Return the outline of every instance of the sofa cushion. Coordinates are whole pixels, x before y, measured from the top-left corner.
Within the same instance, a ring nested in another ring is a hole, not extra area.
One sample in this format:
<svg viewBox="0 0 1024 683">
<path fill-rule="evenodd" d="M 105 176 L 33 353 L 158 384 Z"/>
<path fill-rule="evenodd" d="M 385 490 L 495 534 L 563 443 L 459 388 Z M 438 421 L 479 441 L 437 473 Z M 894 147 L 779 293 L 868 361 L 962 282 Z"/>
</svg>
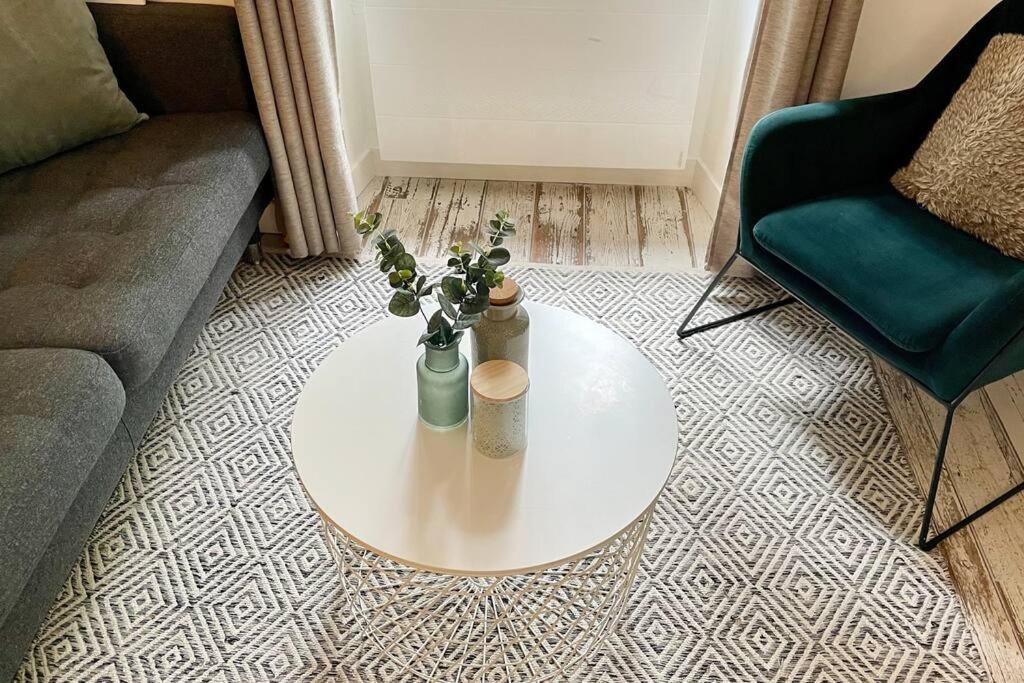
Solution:
<svg viewBox="0 0 1024 683">
<path fill-rule="evenodd" d="M 128 130 L 144 118 L 121 91 L 97 35 L 97 28 L 84 0 L 8 0 L 0 4 L 0 172 L 39 161 L 59 152 L 96 139 Z"/>
<path fill-rule="evenodd" d="M 968 314 L 997 291 L 1002 283 L 1024 269 L 1024 264 L 954 228 L 896 193 L 887 183 L 846 194 L 800 204 L 769 214 L 756 224 L 752 234 L 759 245 L 818 284 L 868 322 L 889 341 L 908 352 L 923 352 L 936 348 Z"/>
<path fill-rule="evenodd" d="M 49 543 L 63 517 L 119 424 L 125 403 L 123 387 L 109 365 L 97 355 L 86 351 L 65 349 L 19 349 L 0 351 L 0 532 L 0 623 L 4 620 Z"/>
<path fill-rule="evenodd" d="M 127 133 L 93 143 L 37 165 L 0 175 L 0 308 L 11 323 L 0 327 L 0 348 L 63 347 L 91 350 L 105 358 L 128 389 L 141 384 L 156 367 L 268 169 L 269 161 L 258 119 L 245 112 L 156 116 Z"/>
</svg>

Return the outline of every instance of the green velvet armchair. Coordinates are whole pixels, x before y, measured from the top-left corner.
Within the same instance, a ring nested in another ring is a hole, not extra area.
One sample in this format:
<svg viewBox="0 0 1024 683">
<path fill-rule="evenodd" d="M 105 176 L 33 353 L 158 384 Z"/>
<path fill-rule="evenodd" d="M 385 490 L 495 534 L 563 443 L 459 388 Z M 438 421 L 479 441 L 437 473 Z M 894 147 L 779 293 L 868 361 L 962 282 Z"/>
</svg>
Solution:
<svg viewBox="0 0 1024 683">
<path fill-rule="evenodd" d="M 765 117 L 753 128 L 742 160 L 738 248 L 678 329 L 680 339 L 800 300 L 916 382 L 947 409 L 919 537 L 919 546 L 927 550 L 1023 489 L 1024 483 L 1016 485 L 964 519 L 929 538 L 933 507 L 955 409 L 972 391 L 1024 368 L 1024 264 L 956 229 L 899 195 L 888 179 L 912 157 L 993 36 L 1002 33 L 1024 33 L 1024 1 L 1004 0 L 979 22 L 915 88 L 886 95 L 783 109 Z M 790 293 L 788 298 L 691 329 L 689 323 L 738 256 Z"/>
</svg>

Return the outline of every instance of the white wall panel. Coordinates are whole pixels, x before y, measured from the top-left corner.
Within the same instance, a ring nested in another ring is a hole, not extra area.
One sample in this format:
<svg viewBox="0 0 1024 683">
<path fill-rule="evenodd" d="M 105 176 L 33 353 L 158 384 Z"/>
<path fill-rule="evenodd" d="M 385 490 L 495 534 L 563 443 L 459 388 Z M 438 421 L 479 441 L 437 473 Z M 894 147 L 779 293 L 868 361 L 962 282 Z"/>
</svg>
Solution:
<svg viewBox="0 0 1024 683">
<path fill-rule="evenodd" d="M 365 5 L 373 7 L 423 8 L 442 9 L 496 9 L 517 11 L 530 10 L 580 11 L 594 12 L 667 13 L 682 15 L 700 15 L 707 14 L 711 0 L 367 0 Z"/>
<path fill-rule="evenodd" d="M 685 142 L 689 135 L 689 127 L 682 126 L 520 121 L 506 121 L 378 116 L 378 132 L 383 160 L 439 163 L 649 169 L 679 168 L 679 154 L 685 155 Z"/>
<path fill-rule="evenodd" d="M 389 161 L 638 169 L 679 169 L 685 164 L 700 78 L 710 0 L 367 0 L 365 15 L 373 93 L 381 158 Z"/>
<path fill-rule="evenodd" d="M 371 46 L 371 64 L 401 64 L 446 68 L 469 63 L 500 66 L 514 64 L 531 69 L 699 72 L 705 22 L 700 17 L 672 20 L 672 16 L 655 13 L 624 14 L 592 12 L 402 9 L 367 7 L 367 28 Z"/>
<path fill-rule="evenodd" d="M 410 66 L 376 65 L 372 67 L 376 110 L 380 115 L 518 120 L 632 123 L 691 124 L 700 75 L 654 72 L 627 72 L 526 70 L 517 66 L 466 66 L 448 69 L 438 69 Z"/>
</svg>

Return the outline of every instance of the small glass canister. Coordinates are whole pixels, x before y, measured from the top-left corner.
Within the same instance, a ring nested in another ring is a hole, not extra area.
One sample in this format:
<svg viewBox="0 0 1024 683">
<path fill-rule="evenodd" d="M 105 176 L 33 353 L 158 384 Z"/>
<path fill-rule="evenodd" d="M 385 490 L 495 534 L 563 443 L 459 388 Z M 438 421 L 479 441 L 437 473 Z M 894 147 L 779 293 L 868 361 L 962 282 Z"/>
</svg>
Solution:
<svg viewBox="0 0 1024 683">
<path fill-rule="evenodd" d="M 529 384 L 527 372 L 516 363 L 505 360 L 494 360 L 482 363 L 474 370 L 471 380 L 471 427 L 474 445 L 484 455 L 495 458 L 505 458 L 525 450 L 527 442 L 527 399 Z"/>
<path fill-rule="evenodd" d="M 490 307 L 482 313 L 482 318 L 472 327 L 473 353 L 473 363 L 474 367 L 491 360 L 508 360 L 520 365 L 524 370 L 528 370 L 530 317 L 521 303 L 524 297 L 523 291 L 512 278 L 505 277 L 501 286 L 490 290 Z"/>
</svg>

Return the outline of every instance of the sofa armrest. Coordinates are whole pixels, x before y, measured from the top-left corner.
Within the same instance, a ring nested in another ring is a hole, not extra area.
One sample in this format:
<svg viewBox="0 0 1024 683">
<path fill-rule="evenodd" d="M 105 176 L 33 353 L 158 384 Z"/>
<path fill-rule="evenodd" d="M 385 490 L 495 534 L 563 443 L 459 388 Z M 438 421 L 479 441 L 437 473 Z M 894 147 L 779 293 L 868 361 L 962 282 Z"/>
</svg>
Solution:
<svg viewBox="0 0 1024 683">
<path fill-rule="evenodd" d="M 765 116 L 752 129 L 742 162 L 740 188 L 741 220 L 741 243 L 763 216 L 788 206 L 870 183 L 886 181 L 899 167 L 908 161 L 931 127 L 931 109 L 913 89 L 871 97 L 785 108 Z"/>
<path fill-rule="evenodd" d="M 209 112 L 239 110 L 257 112 L 235 14 L 233 7 L 177 3 L 153 3 L 140 6 L 96 3 L 90 5 L 99 37 L 121 88 L 139 110 L 151 115 L 187 112 Z"/>
</svg>

